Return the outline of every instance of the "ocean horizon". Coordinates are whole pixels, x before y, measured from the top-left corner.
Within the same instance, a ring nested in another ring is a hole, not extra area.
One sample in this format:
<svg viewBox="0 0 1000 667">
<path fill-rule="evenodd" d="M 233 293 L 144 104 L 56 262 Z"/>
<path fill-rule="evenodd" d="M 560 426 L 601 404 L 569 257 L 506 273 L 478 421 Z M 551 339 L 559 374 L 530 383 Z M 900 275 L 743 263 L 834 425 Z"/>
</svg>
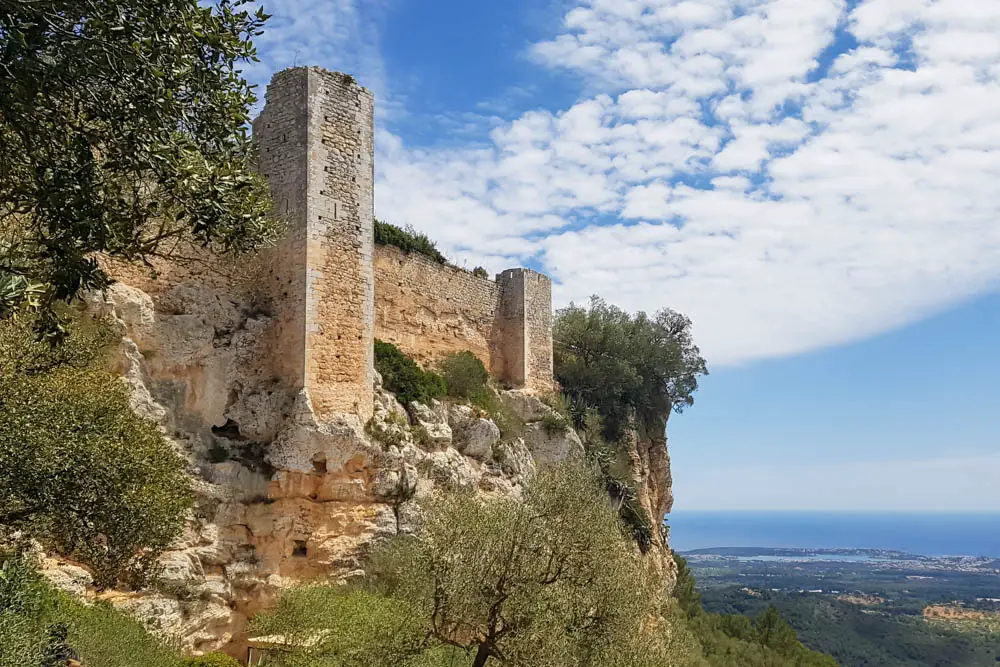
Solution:
<svg viewBox="0 0 1000 667">
<path fill-rule="evenodd" d="M 798 511 L 705 511 L 682 510 L 669 513 L 666 523 L 670 528 L 670 545 L 677 551 L 724 547 L 794 548 L 813 549 L 886 549 L 927 556 L 980 556 L 1000 558 L 1000 512 L 967 513 L 949 512 L 820 512 Z"/>
</svg>

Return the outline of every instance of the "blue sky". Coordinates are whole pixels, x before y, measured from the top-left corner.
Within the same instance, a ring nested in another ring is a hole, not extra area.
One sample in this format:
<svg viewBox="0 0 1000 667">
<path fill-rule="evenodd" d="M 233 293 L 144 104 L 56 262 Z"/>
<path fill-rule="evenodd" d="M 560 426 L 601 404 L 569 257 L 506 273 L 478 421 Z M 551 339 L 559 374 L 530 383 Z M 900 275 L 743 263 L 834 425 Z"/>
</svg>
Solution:
<svg viewBox="0 0 1000 667">
<path fill-rule="evenodd" d="M 497 270 L 523 264 L 553 276 L 557 306 L 597 293 L 632 311 L 670 307 L 689 314 L 711 370 L 693 408 L 670 422 L 678 509 L 1000 510 L 1000 408 L 998 333 L 1000 298 L 1000 4 L 976 0 L 522 0 L 477 2 L 396 0 L 273 0 L 264 6 L 274 16 L 249 76 L 261 84 L 284 66 L 311 64 L 351 72 L 377 93 L 377 210 L 379 217 L 427 231 L 457 263 Z"/>
</svg>

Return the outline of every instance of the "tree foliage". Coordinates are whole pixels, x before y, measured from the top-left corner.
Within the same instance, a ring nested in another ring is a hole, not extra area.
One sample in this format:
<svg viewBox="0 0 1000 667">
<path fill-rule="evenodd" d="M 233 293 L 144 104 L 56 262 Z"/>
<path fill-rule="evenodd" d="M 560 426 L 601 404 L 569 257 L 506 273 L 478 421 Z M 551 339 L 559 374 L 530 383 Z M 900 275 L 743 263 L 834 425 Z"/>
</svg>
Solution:
<svg viewBox="0 0 1000 667">
<path fill-rule="evenodd" d="M 443 358 L 439 364 L 439 372 L 444 379 L 448 395 L 453 397 L 475 401 L 482 398 L 483 393 L 488 391 L 489 374 L 483 362 L 470 351 L 465 351 L 458 353 L 450 354 Z"/>
<path fill-rule="evenodd" d="M 412 359 L 391 343 L 375 340 L 374 346 L 375 368 L 382 377 L 385 388 L 396 395 L 397 399 L 405 405 L 417 401 L 425 403 L 432 399 L 445 395 L 447 389 L 444 379 L 438 374 L 424 370 Z"/>
<path fill-rule="evenodd" d="M 669 309 L 660 310 L 651 318 L 641 311 L 634 316 L 593 296 L 588 309 L 573 304 L 557 312 L 553 330 L 555 374 L 564 391 L 576 406 L 578 416 L 588 407 L 596 409 L 603 420 L 605 438 L 610 442 L 618 442 L 633 418 L 654 424 L 672 411 L 679 412 L 692 404 L 698 377 L 707 374 L 706 363 L 693 341 L 690 319 Z"/>
<path fill-rule="evenodd" d="M 639 644 L 647 654 L 654 647 L 643 623 L 656 614 L 651 606 L 658 598 L 657 583 L 628 544 L 606 496 L 589 469 L 573 462 L 540 471 L 521 501 L 498 497 L 485 502 L 465 494 L 439 496 L 424 508 L 418 534 L 412 538 L 401 538 L 377 557 L 375 569 L 385 589 L 407 601 L 430 635 L 443 644 L 461 647 L 475 656 L 474 665 L 481 665 L 491 658 L 510 665 L 616 665 L 614 656 L 627 653 L 627 647 Z"/>
<path fill-rule="evenodd" d="M 109 280 L 93 255 L 100 252 L 127 261 L 147 261 L 155 257 L 176 256 L 186 242 L 225 252 L 253 251 L 274 236 L 277 226 L 269 219 L 270 201 L 265 180 L 251 171 L 254 155 L 247 131 L 250 107 L 257 101 L 253 89 L 240 74 L 240 66 L 257 59 L 251 38 L 260 34 L 266 15 L 241 9 L 245 0 L 218 0 L 214 6 L 204 6 L 196 0 L 12 0 L 0 6 L 0 317 L 27 303 L 40 309 L 50 326 L 55 320 L 54 302 L 75 298 L 81 289 L 103 288 Z"/>
<path fill-rule="evenodd" d="M 171 449 L 155 425 L 135 415 L 122 379 L 102 370 L 110 334 L 104 324 L 84 321 L 72 328 L 66 343 L 53 347 L 34 338 L 30 319 L 0 321 L 0 526 L 21 530 L 92 567 L 99 583 L 107 585 L 121 579 L 139 584 L 153 569 L 157 558 L 179 532 L 185 512 L 193 501 L 182 458 Z"/>
</svg>

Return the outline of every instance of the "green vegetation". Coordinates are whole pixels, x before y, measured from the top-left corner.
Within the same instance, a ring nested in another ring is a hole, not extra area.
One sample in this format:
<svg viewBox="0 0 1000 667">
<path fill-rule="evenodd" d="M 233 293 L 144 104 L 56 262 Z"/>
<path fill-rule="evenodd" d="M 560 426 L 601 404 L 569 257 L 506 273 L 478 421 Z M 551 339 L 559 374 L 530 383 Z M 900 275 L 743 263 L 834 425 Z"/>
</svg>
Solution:
<svg viewBox="0 0 1000 667">
<path fill-rule="evenodd" d="M 375 554 L 364 589 L 309 587 L 288 594 L 274 614 L 257 619 L 256 632 L 294 637 L 297 649 L 277 662 L 281 666 L 444 665 L 581 666 L 642 667 L 700 664 L 698 647 L 673 604 L 661 596 L 656 578 L 629 546 L 600 486 L 587 468 L 569 464 L 541 471 L 525 494 L 524 502 L 498 497 L 484 501 L 466 493 L 437 496 L 423 505 L 418 533 L 397 538 Z"/>
<path fill-rule="evenodd" d="M 36 573 L 32 563 L 23 556 L 15 554 L 0 554 L 0 667 L 62 667 L 66 658 L 76 654 L 87 667 L 182 667 L 182 662 L 175 652 L 152 637 L 138 624 L 104 604 L 84 605 L 55 590 Z"/>
<path fill-rule="evenodd" d="M 601 417 L 594 408 L 589 408 L 584 411 L 581 431 L 587 456 L 601 476 L 601 480 L 608 494 L 618 509 L 620 519 L 628 528 L 633 539 L 643 553 L 647 553 L 653 545 L 656 533 L 648 515 L 639 502 L 633 481 L 631 465 L 621 447 L 609 444 L 604 438 L 604 430 Z"/>
<path fill-rule="evenodd" d="M 447 264 L 447 260 L 437 248 L 436 244 L 425 234 L 417 232 L 410 226 L 403 228 L 375 219 L 374 224 L 374 239 L 377 244 L 394 246 L 408 253 L 415 252 L 423 255 L 441 264 Z"/>
<path fill-rule="evenodd" d="M 404 406 L 416 401 L 425 403 L 445 395 L 447 390 L 444 379 L 436 373 L 425 371 L 393 344 L 375 340 L 375 369 L 381 374 L 385 388 L 394 394 Z"/>
<path fill-rule="evenodd" d="M 489 275 L 486 269 L 480 266 L 476 266 L 472 271 L 473 275 L 484 279 L 488 279 Z"/>
<path fill-rule="evenodd" d="M 439 364 L 439 370 L 445 381 L 448 395 L 456 398 L 467 399 L 472 401 L 481 400 L 484 393 L 491 391 L 488 385 L 489 381 L 489 374 L 482 361 L 469 351 L 447 355 Z"/>
<path fill-rule="evenodd" d="M 154 424 L 136 416 L 131 409 L 127 391 L 121 379 L 103 370 L 111 333 L 105 324 L 77 318 L 69 329 L 66 341 L 57 347 L 36 340 L 30 318 L 0 321 L 0 526 L 22 531 L 61 553 L 73 557 L 93 568 L 98 584 L 110 585 L 120 580 L 139 585 L 154 571 L 157 557 L 170 544 L 181 528 L 183 517 L 193 500 L 183 460 L 173 451 Z"/>
<path fill-rule="evenodd" d="M 42 0 L 6 3 L 0 15 L 0 61 L 4 67 L 4 85 L 0 87 L 0 318 L 28 305 L 40 311 L 39 325 L 48 333 L 60 333 L 55 303 L 72 300 L 82 290 L 105 287 L 110 281 L 92 255 L 99 252 L 133 263 L 175 254 L 185 241 L 224 252 L 252 251 L 273 238 L 278 226 L 269 218 L 270 200 L 264 178 L 252 172 L 254 153 L 246 127 L 256 94 L 239 72 L 257 57 L 250 39 L 260 34 L 266 15 L 239 10 L 240 2 L 221 0 L 212 8 L 193 0 Z"/>
<path fill-rule="evenodd" d="M 593 296 L 589 308 L 572 305 L 557 312 L 553 331 L 555 375 L 574 407 L 579 426 L 583 427 L 582 416 L 587 408 L 594 408 L 602 419 L 605 440 L 617 443 L 632 424 L 642 429 L 648 424 L 660 424 L 671 411 L 679 412 L 692 403 L 698 377 L 707 373 L 706 364 L 692 338 L 689 318 L 667 309 L 660 310 L 652 319 L 640 311 L 634 316 Z"/>
<path fill-rule="evenodd" d="M 735 587 L 705 591 L 706 605 L 721 612 L 743 614 L 759 614 L 761 610 L 770 606 L 776 607 L 806 645 L 829 654 L 846 667 L 882 666 L 889 667 L 922 667 L 928 665 L 946 665 L 958 667 L 977 667 L 1000 663 L 1000 640 L 995 633 L 964 632 L 926 621 L 918 613 L 908 614 L 897 609 L 863 606 L 827 596 L 793 593 L 772 593 L 767 596 L 749 595 Z"/>
<path fill-rule="evenodd" d="M 699 641 L 708 664 L 714 667 L 775 667 L 787 665 L 797 667 L 836 667 L 837 663 L 832 657 L 810 650 L 799 641 L 795 632 L 774 606 L 766 606 L 752 619 L 740 614 L 730 615 L 708 614 L 703 609 L 693 576 L 684 559 L 675 553 L 674 558 L 678 568 L 678 578 L 673 594 Z"/>
<path fill-rule="evenodd" d="M 588 308 L 572 305 L 557 312 L 554 324 L 554 371 L 569 404 L 575 426 L 583 432 L 588 454 L 602 474 L 604 485 L 619 509 L 620 518 L 628 526 L 635 541 L 644 552 L 662 537 L 661 532 L 638 502 L 621 441 L 631 429 L 637 431 L 638 437 L 660 438 L 667 416 L 692 404 L 698 377 L 707 373 L 706 363 L 692 339 L 690 319 L 667 309 L 660 310 L 652 319 L 640 311 L 634 316 L 593 296 Z"/>
</svg>

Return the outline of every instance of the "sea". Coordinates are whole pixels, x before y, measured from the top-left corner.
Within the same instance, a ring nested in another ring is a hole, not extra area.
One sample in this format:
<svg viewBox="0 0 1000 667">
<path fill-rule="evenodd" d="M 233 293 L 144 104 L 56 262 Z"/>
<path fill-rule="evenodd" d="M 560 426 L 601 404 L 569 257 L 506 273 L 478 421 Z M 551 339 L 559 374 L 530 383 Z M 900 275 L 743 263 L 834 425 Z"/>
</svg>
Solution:
<svg viewBox="0 0 1000 667">
<path fill-rule="evenodd" d="M 1000 558 L 1000 513 L 883 513 L 675 511 L 668 515 L 666 524 L 670 527 L 670 545 L 678 552 L 718 547 L 747 547 L 825 549 L 885 549 L 927 556 L 975 556 Z"/>
</svg>

